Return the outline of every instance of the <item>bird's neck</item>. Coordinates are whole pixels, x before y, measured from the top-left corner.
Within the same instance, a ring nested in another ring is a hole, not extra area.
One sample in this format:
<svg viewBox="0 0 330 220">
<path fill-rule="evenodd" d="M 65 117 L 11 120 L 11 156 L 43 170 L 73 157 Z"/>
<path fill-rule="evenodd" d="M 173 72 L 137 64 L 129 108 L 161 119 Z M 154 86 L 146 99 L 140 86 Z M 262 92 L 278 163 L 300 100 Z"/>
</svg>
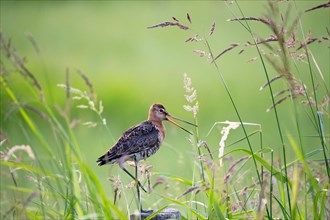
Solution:
<svg viewBox="0 0 330 220">
<path fill-rule="evenodd" d="M 154 118 L 149 118 L 148 121 L 149 121 L 157 127 L 157 128 L 160 132 L 160 136 L 161 140 L 160 139 L 161 143 L 164 138 L 166 133 L 166 129 L 161 120 L 157 119 L 159 120 L 152 119 Z"/>
<path fill-rule="evenodd" d="M 158 119 L 152 118 L 154 117 L 149 117 L 148 120 L 149 121 L 154 124 L 158 126 L 159 127 L 163 127 L 162 121 Z"/>
</svg>

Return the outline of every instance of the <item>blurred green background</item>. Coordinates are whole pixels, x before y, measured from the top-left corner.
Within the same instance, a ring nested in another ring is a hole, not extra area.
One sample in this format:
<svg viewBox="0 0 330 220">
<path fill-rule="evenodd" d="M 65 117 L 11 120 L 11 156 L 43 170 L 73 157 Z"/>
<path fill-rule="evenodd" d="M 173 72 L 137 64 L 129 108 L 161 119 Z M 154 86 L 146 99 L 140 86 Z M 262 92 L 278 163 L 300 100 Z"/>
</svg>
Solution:
<svg viewBox="0 0 330 220">
<path fill-rule="evenodd" d="M 198 116 L 200 137 L 207 141 L 213 153 L 217 156 L 220 137 L 220 128 L 216 128 L 207 138 L 206 135 L 216 121 L 238 121 L 237 117 L 214 66 L 193 52 L 194 49 L 206 50 L 204 43 L 185 43 L 186 39 L 198 33 L 203 37 L 208 35 L 212 22 L 216 23 L 215 33 L 208 39 L 215 56 L 232 43 L 244 43 L 251 40 L 250 36 L 238 22 L 229 22 L 225 20 L 234 17 L 233 13 L 239 17 L 238 9 L 219 1 L 1 1 L 1 31 L 27 60 L 27 67 L 41 81 L 48 103 L 64 106 L 65 98 L 65 90 L 56 86 L 65 83 L 65 68 L 70 68 L 71 86 L 83 90 L 87 90 L 85 83 L 76 73 L 77 68 L 85 73 L 93 84 L 98 99 L 103 101 L 105 117 L 111 132 L 115 139 L 129 127 L 146 119 L 149 106 L 156 102 L 162 103 L 170 113 L 186 120 L 193 121 L 193 115 L 182 108 L 187 103 L 184 97 L 183 76 L 185 72 L 192 78 L 193 85 L 197 90 L 200 109 Z M 259 57 L 254 63 L 247 60 L 259 55 L 254 47 L 246 48 L 244 53 L 238 55 L 239 50 L 245 47 L 241 46 L 219 58 L 218 63 L 244 122 L 261 124 L 263 133 L 263 145 L 277 149 L 281 148 L 273 111 L 267 113 L 266 109 L 272 104 L 268 90 L 259 91 L 260 86 L 266 82 Z M 148 160 L 154 167 L 153 172 L 166 172 L 187 178 L 191 177 L 193 157 L 196 151 L 187 140 L 187 134 L 166 123 L 168 132 L 164 143 L 159 152 Z M 95 162 L 114 142 L 109 133 L 103 126 L 92 128 L 80 125 L 75 129 L 83 153 L 87 162 L 95 172 L 110 193 L 111 188 L 104 173 L 126 175 L 115 166 L 109 173 L 105 167 L 99 168 Z M 1 129 L 8 138 L 11 145 L 22 144 L 30 144 L 35 151 L 42 151 L 25 137 L 19 124 L 16 120 L 4 116 L 10 108 L 4 97 L 1 106 Z M 329 27 L 329 9 L 321 9 L 316 12 L 302 13 L 302 26 L 305 35 L 309 29 L 314 37 L 327 36 L 325 27 Z M 324 75 L 325 81 L 329 83 L 329 53 L 327 41 L 310 47 L 320 68 Z M 284 131 L 296 136 L 294 113 L 291 101 L 286 101 L 278 107 L 281 124 Z M 238 1 L 246 17 L 261 17 L 266 14 L 267 3 L 262 1 Z M 191 15 L 193 30 L 184 31 L 174 27 L 147 29 L 148 26 L 172 20 L 172 15 L 187 25 L 186 12 Z M 292 19 L 306 9 L 322 3 L 322 1 L 294 1 L 292 11 Z M 96 115 L 91 111 L 73 108 L 72 118 L 79 118 L 81 122 L 97 120 Z M 307 116 L 300 117 L 303 127 L 303 135 L 307 137 L 316 133 Z M 252 27 L 257 36 L 268 37 L 271 32 L 263 24 L 250 22 Z M 36 101 L 30 95 L 30 91 L 19 91 L 25 87 L 17 84 L 15 88 L 18 94 L 24 94 L 21 101 L 33 105 Z M 309 83 L 308 64 L 298 62 L 297 66 L 301 69 L 297 76 Z M 243 132 L 239 129 L 229 135 L 228 144 L 243 137 Z M 26 36 L 33 36 L 41 51 L 39 56 Z M 286 83 L 280 80 L 273 85 L 276 91 L 286 87 Z M 253 146 L 259 150 L 259 137 L 254 137 Z M 248 147 L 244 141 L 233 147 Z M 306 148 L 311 150 L 317 147 L 311 142 Z M 273 69 L 268 65 L 271 76 L 277 75 Z M 81 101 L 75 101 L 74 105 L 85 104 Z M 48 128 L 44 122 L 40 122 L 41 127 Z M 247 128 L 251 132 L 257 128 Z M 283 3 L 283 8 L 287 7 L 287 3 Z"/>
</svg>

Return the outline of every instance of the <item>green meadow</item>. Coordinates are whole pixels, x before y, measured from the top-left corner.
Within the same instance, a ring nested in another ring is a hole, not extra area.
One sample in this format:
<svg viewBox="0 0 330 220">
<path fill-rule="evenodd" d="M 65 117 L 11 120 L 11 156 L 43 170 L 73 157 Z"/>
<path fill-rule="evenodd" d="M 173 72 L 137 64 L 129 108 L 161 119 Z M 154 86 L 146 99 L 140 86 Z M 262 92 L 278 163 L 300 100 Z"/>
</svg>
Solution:
<svg viewBox="0 0 330 220">
<path fill-rule="evenodd" d="M 193 136 L 165 121 L 167 132 L 164 142 L 157 153 L 141 163 L 140 181 L 150 193 L 142 193 L 142 202 L 145 209 L 161 210 L 170 207 L 178 209 L 184 219 L 330 219 L 329 198 L 330 170 L 329 165 L 329 132 L 330 126 L 329 95 L 330 76 L 329 63 L 329 4 L 320 1 L 16 1 L 0 1 L 1 61 L 0 109 L 1 219 L 127 219 L 139 209 L 134 183 L 117 165 L 97 167 L 96 160 L 111 147 L 125 130 L 147 119 L 149 107 L 154 103 L 162 103 L 172 115 L 197 124 L 197 128 L 177 122 L 193 133 Z M 127 164 L 129 171 L 134 172 L 133 164 Z"/>
</svg>

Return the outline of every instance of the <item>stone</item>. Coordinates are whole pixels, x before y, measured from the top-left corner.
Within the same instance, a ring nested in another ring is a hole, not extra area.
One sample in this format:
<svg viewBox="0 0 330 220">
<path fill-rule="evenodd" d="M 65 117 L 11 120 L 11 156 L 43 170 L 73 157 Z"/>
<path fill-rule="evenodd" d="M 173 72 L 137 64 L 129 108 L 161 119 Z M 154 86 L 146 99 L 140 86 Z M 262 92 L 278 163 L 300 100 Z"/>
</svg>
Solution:
<svg viewBox="0 0 330 220">
<path fill-rule="evenodd" d="M 180 220 L 181 218 L 181 214 L 179 211 L 179 210 L 172 208 L 167 208 L 165 209 L 152 218 L 154 220 L 160 220 L 175 219 Z M 156 212 L 158 211 L 156 210 L 145 210 L 140 214 L 141 218 L 140 219 L 142 220 L 146 218 Z M 131 214 L 133 215 L 130 215 L 130 220 L 139 220 L 139 216 L 135 214 Z"/>
</svg>

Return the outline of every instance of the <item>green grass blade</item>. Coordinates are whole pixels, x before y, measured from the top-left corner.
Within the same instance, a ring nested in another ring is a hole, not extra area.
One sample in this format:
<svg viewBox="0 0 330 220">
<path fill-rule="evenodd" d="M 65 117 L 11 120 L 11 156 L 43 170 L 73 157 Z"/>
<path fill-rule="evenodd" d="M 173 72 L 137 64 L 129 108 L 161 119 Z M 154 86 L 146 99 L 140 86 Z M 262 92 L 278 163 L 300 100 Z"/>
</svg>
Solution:
<svg viewBox="0 0 330 220">
<path fill-rule="evenodd" d="M 209 205 L 212 205 L 213 208 L 216 216 L 218 218 L 216 219 L 221 219 L 221 220 L 225 219 L 225 217 L 220 208 L 221 206 L 220 202 L 220 198 L 218 198 L 218 195 L 214 193 L 212 193 L 213 195 L 214 196 L 210 197 Z"/>
<path fill-rule="evenodd" d="M 291 135 L 288 135 L 288 137 L 290 144 L 295 152 L 300 162 L 302 162 L 304 170 L 304 171 L 308 176 L 312 185 L 313 188 L 316 192 L 318 189 L 318 183 L 316 179 L 314 177 L 304 156 L 294 140 Z"/>
<path fill-rule="evenodd" d="M 272 172 L 272 175 L 279 181 L 283 183 L 288 183 L 291 189 L 292 186 L 292 184 L 291 182 L 287 177 L 286 175 L 285 175 L 278 169 L 273 166 L 263 158 L 256 153 L 261 153 L 268 152 L 272 149 L 268 148 L 262 148 L 264 149 L 257 151 L 259 152 L 254 153 L 254 157 L 259 164 L 261 165 L 270 172 Z M 235 149 L 226 153 L 224 156 L 237 152 L 242 152 L 250 156 L 252 156 L 252 155 L 251 151 L 245 149 L 239 148 L 240 149 Z"/>
<path fill-rule="evenodd" d="M 257 44 L 257 38 L 251 28 L 248 21 L 246 19 L 245 22 L 246 26 L 245 24 L 244 26 L 242 22 L 240 22 L 243 26 L 248 32 L 250 34 L 253 41 L 262 65 L 263 71 L 267 81 L 270 95 L 272 102 L 273 107 L 274 105 L 274 116 L 276 120 L 276 125 L 281 143 L 282 147 L 283 158 L 285 167 L 284 172 L 285 172 L 285 176 L 288 176 L 286 164 L 287 164 L 286 153 L 285 145 L 283 135 L 282 128 L 280 122 L 279 115 L 277 111 L 277 107 L 275 103 L 275 98 L 272 86 L 271 87 L 269 73 L 264 60 L 259 44 Z M 284 67 L 284 69 L 288 67 L 287 63 L 289 58 L 287 56 L 287 51 L 283 44 L 279 44 L 282 50 L 282 59 Z M 289 207 L 291 211 L 290 194 L 289 185 L 287 184 L 286 183 L 287 194 L 289 206 Z M 238 8 L 243 18 L 245 18 L 245 16 L 241 8 L 238 3 L 238 1 L 235 1 Z"/>
<path fill-rule="evenodd" d="M 290 215 L 287 211 L 284 204 L 274 195 L 273 196 L 273 197 L 276 201 L 280 207 L 282 211 L 282 213 L 284 217 L 284 219 L 290 219 Z"/>
<path fill-rule="evenodd" d="M 191 211 L 191 213 L 195 215 L 198 218 L 203 220 L 207 220 L 207 216 L 206 216 L 202 214 L 196 210 L 188 206 L 182 202 L 178 200 L 167 197 L 162 197 L 165 199 L 182 207 L 187 209 Z"/>
<path fill-rule="evenodd" d="M 319 212 L 320 214 L 319 215 L 321 219 L 325 217 L 325 212 L 327 209 L 327 191 L 328 191 L 326 188 L 322 190 L 322 192 L 320 204 L 320 212 Z"/>
<path fill-rule="evenodd" d="M 53 154 L 51 149 L 44 138 L 39 131 L 34 123 L 28 115 L 24 108 L 21 107 L 21 105 L 13 92 L 9 87 L 6 82 L 3 78 L 4 77 L 0 76 L 0 84 L 4 85 L 3 86 L 3 87 L 10 98 L 14 103 L 14 104 L 18 106 L 19 111 L 22 117 L 26 123 L 33 133 L 39 140 L 46 149 L 51 156 Z"/>
<path fill-rule="evenodd" d="M 292 218 L 294 219 L 297 219 L 297 209 L 298 203 L 297 205 L 299 189 L 300 182 L 299 175 L 301 175 L 301 171 L 300 173 L 297 165 L 297 163 L 294 167 L 293 176 L 292 197 L 291 195 L 292 214 Z M 301 220 L 301 217 L 300 218 Z"/>
<path fill-rule="evenodd" d="M 167 205 L 163 207 L 158 210 L 151 215 L 144 219 L 146 220 L 150 220 L 160 213 L 161 212 L 168 207 Z"/>
<path fill-rule="evenodd" d="M 306 159 L 319 154 L 321 151 L 322 153 L 322 148 L 319 148 L 314 150 L 310 152 L 309 152 L 302 156 Z M 300 158 L 298 158 L 294 160 L 287 164 L 287 167 L 290 167 L 294 165 L 295 163 L 300 162 Z"/>
<path fill-rule="evenodd" d="M 0 164 L 9 167 L 19 169 L 21 169 L 41 175 L 46 176 L 49 178 L 59 178 L 55 176 L 54 175 L 54 174 L 50 172 L 47 172 L 37 167 L 20 163 L 17 163 L 9 161 L 0 160 Z"/>
<path fill-rule="evenodd" d="M 208 207 L 208 211 L 209 215 L 214 211 L 216 218 L 221 220 L 225 219 L 224 215 L 221 210 L 220 207 L 221 207 L 220 200 L 220 199 L 217 193 L 214 192 L 214 170 L 211 171 L 208 166 L 205 166 L 205 170 L 209 180 L 210 180 L 210 189 L 206 191 L 209 200 L 208 201 L 209 206 Z M 211 217 L 210 215 L 209 218 Z"/>
<path fill-rule="evenodd" d="M 326 197 L 327 189 L 323 189 L 323 190 L 318 191 L 315 196 L 313 200 L 313 215 L 314 219 L 323 219 L 324 217 L 324 212 L 326 204 Z"/>
<path fill-rule="evenodd" d="M 161 173 L 155 172 L 155 175 L 158 175 L 164 177 L 168 179 L 182 183 L 189 186 L 193 186 L 193 182 L 191 180 L 185 179 L 181 177 L 172 175 L 173 174 L 165 173 Z"/>
<path fill-rule="evenodd" d="M 328 181 L 330 182 L 330 170 L 329 161 L 327 156 L 329 153 L 329 151 L 327 147 L 326 146 L 326 138 L 324 124 L 322 116 L 323 115 L 319 112 L 317 112 L 319 128 L 320 130 L 320 135 L 321 143 L 323 151 L 324 160 L 326 167 L 326 169 L 328 177 Z"/>
<path fill-rule="evenodd" d="M 98 179 L 94 173 L 87 164 L 84 163 L 78 160 L 77 161 L 80 166 L 82 170 L 82 172 L 86 179 L 91 180 L 87 182 L 90 193 L 90 194 L 94 196 L 94 198 L 97 198 L 97 195 L 101 197 L 103 214 L 104 214 L 104 217 L 109 219 L 113 219 L 113 214 L 112 216 L 111 210 L 116 214 L 118 219 L 126 219 L 127 217 L 124 213 L 119 210 L 114 204 L 107 199 L 105 195 L 106 195 L 101 184 Z"/>
</svg>

